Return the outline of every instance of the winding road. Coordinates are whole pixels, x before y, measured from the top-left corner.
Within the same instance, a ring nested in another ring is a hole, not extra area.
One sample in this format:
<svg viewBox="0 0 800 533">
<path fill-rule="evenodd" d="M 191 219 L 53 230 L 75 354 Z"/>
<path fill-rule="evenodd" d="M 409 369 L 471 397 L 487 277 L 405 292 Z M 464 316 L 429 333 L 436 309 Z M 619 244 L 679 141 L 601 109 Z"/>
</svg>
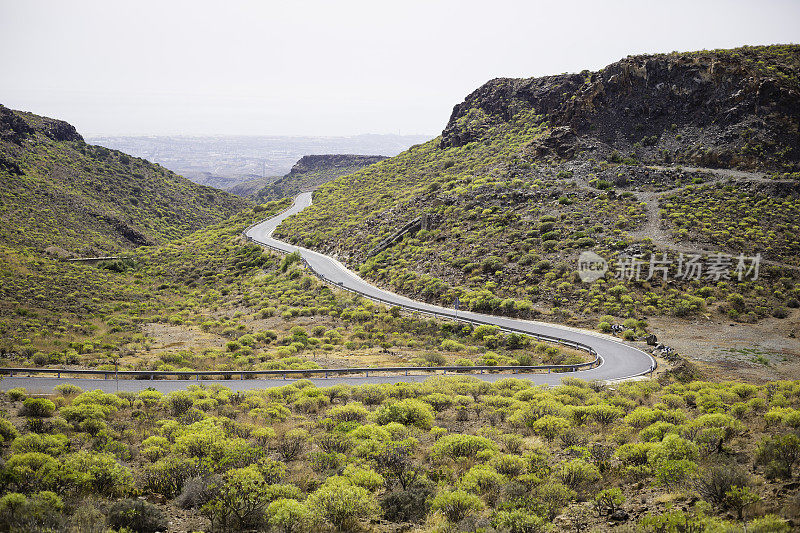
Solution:
<svg viewBox="0 0 800 533">
<path fill-rule="evenodd" d="M 282 221 L 312 205 L 312 192 L 299 194 L 290 208 L 274 217 L 248 228 L 244 234 L 254 242 L 285 253 L 298 252 L 311 270 L 327 282 L 391 305 L 396 305 L 445 318 L 465 320 L 475 323 L 489 324 L 538 336 L 546 336 L 591 346 L 601 359 L 601 364 L 592 368 L 564 374 L 512 374 L 508 373 L 470 374 L 481 379 L 492 381 L 508 377 L 520 377 L 537 384 L 558 385 L 563 377 L 568 376 L 589 380 L 612 381 L 624 380 L 646 374 L 655 368 L 655 360 L 648 354 L 611 336 L 566 326 L 463 311 L 446 308 L 414 300 L 376 287 L 365 281 L 334 258 L 275 239 L 271 236 Z M 71 383 L 86 389 L 102 389 L 108 391 L 136 391 L 151 387 L 165 392 L 182 389 L 199 382 L 192 380 L 130 380 L 30 377 L 5 377 L 0 382 L 0 390 L 23 386 L 30 392 L 47 392 L 60 383 Z M 320 387 L 337 384 L 366 384 L 423 381 L 431 377 L 423 375 L 374 375 L 367 377 L 341 376 L 309 379 Z M 284 385 L 292 381 L 281 379 L 251 379 L 247 380 L 202 380 L 203 384 L 221 384 L 234 390 L 245 390 Z"/>
</svg>

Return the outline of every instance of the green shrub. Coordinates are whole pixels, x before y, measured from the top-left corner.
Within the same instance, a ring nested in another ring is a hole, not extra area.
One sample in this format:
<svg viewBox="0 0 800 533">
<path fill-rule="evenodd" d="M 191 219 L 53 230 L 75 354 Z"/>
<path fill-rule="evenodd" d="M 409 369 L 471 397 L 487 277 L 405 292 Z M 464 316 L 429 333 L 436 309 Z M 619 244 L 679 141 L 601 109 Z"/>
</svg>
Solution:
<svg viewBox="0 0 800 533">
<path fill-rule="evenodd" d="M 54 390 L 58 392 L 62 396 L 66 397 L 71 396 L 75 396 L 82 393 L 83 391 L 79 386 L 71 384 L 65 383 L 54 387 Z"/>
<path fill-rule="evenodd" d="M 480 495 L 487 495 L 492 494 L 496 496 L 501 486 L 505 480 L 504 476 L 490 466 L 484 465 L 476 465 L 463 475 L 459 483 L 460 487 L 468 492 L 474 493 Z"/>
<path fill-rule="evenodd" d="M 314 522 L 314 518 L 311 512 L 305 504 L 293 499 L 281 498 L 270 503 L 267 509 L 266 514 L 269 525 L 284 533 L 301 533 L 310 530 L 313 526 Z"/>
<path fill-rule="evenodd" d="M 463 344 L 451 339 L 446 339 L 442 341 L 440 346 L 443 350 L 455 352 L 462 352 L 466 350 L 466 346 Z"/>
<path fill-rule="evenodd" d="M 695 474 L 698 468 L 696 463 L 690 460 L 684 459 L 668 459 L 658 462 L 655 466 L 655 476 L 658 483 L 667 487 L 675 487 L 683 483 Z"/>
<path fill-rule="evenodd" d="M 478 453 L 485 450 L 492 451 L 497 451 L 497 445 L 492 441 L 484 437 L 462 434 L 451 434 L 443 437 L 436 441 L 432 449 L 432 455 L 436 457 L 464 458 L 472 458 L 476 457 Z"/>
<path fill-rule="evenodd" d="M 550 530 L 548 522 L 543 518 L 524 509 L 514 509 L 509 511 L 502 510 L 495 513 L 492 519 L 492 524 L 499 529 L 507 530 L 511 533 L 543 533 Z"/>
<path fill-rule="evenodd" d="M 60 497 L 51 491 L 43 491 L 34 494 L 29 498 L 19 493 L 7 493 L 0 497 L 0 531 L 19 532 L 60 531 L 65 527 L 63 514 L 64 504 Z"/>
<path fill-rule="evenodd" d="M 0 444 L 5 444 L 11 442 L 19 436 L 19 432 L 10 421 L 4 418 L 0 418 Z"/>
<path fill-rule="evenodd" d="M 307 497 L 308 509 L 322 520 L 343 531 L 350 531 L 355 529 L 359 521 L 376 515 L 379 509 L 374 497 L 367 489 L 354 485 L 346 478 L 335 476 L 327 479 L 323 485 Z"/>
<path fill-rule="evenodd" d="M 55 489 L 60 486 L 62 478 L 61 466 L 57 460 L 51 456 L 40 452 L 29 452 L 13 455 L 6 461 L 4 471 L 5 481 L 15 490 L 26 493 L 41 490 Z"/>
<path fill-rule="evenodd" d="M 68 449 L 69 443 L 69 438 L 62 434 L 51 435 L 47 434 L 28 433 L 23 436 L 16 438 L 12 444 L 12 449 L 14 453 L 21 454 L 31 452 L 37 452 L 44 453 L 51 456 L 58 456 L 64 453 Z"/>
<path fill-rule="evenodd" d="M 433 494 L 433 491 L 429 483 L 418 483 L 410 485 L 406 489 L 396 490 L 384 494 L 380 501 L 380 506 L 383 512 L 384 519 L 394 522 L 406 522 L 417 523 L 423 520 L 429 512 Z"/>
<path fill-rule="evenodd" d="M 43 398 L 26 398 L 23 403 L 23 405 L 20 415 L 35 418 L 44 418 L 52 416 L 55 410 L 55 404 L 50 400 Z"/>
<path fill-rule="evenodd" d="M 553 440 L 571 426 L 570 421 L 562 417 L 550 415 L 546 415 L 533 422 L 532 427 L 533 431 L 549 440 Z"/>
<path fill-rule="evenodd" d="M 777 436 L 768 436 L 761 441 L 758 446 L 755 455 L 755 460 L 756 464 L 765 466 L 765 474 L 769 477 L 781 477 L 789 479 L 793 476 L 792 471 L 793 466 L 800 458 L 800 438 L 792 434 L 788 434 Z"/>
<path fill-rule="evenodd" d="M 748 527 L 748 531 L 751 533 L 787 533 L 791 531 L 791 527 L 787 521 L 780 517 L 773 514 L 769 514 L 760 518 L 756 518 L 749 522 Z"/>
<path fill-rule="evenodd" d="M 616 487 L 608 489 L 604 489 L 597 493 L 594 499 L 595 507 L 600 515 L 604 514 L 609 515 L 613 514 L 625 502 L 625 498 L 620 488 Z"/>
<path fill-rule="evenodd" d="M 408 426 L 412 426 L 427 430 L 430 429 L 434 419 L 434 414 L 430 405 L 416 399 L 408 398 L 397 402 L 391 402 L 383 405 L 375 412 L 375 421 L 379 424 L 384 425 L 394 421 Z"/>
<path fill-rule="evenodd" d="M 581 459 L 573 459 L 562 464 L 557 474 L 559 479 L 567 486 L 575 490 L 583 488 L 601 478 L 600 473 L 597 467 Z"/>
<path fill-rule="evenodd" d="M 474 513 L 481 511 L 484 507 L 483 501 L 477 496 L 461 490 L 449 491 L 451 490 L 441 490 L 434 498 L 431 505 L 431 510 L 441 512 L 447 519 L 450 523 L 457 523 L 466 517 Z"/>
<path fill-rule="evenodd" d="M 537 514 L 547 517 L 551 521 L 560 513 L 562 508 L 572 499 L 576 496 L 575 492 L 560 482 L 549 482 L 538 485 L 534 492 L 534 500 L 537 506 Z"/>
<path fill-rule="evenodd" d="M 21 401 L 27 397 L 27 393 L 26 389 L 21 387 L 9 389 L 6 393 L 9 399 L 13 401 Z"/>
<path fill-rule="evenodd" d="M 348 422 L 357 421 L 359 422 L 364 421 L 369 414 L 369 410 L 365 408 L 362 402 L 350 402 L 344 405 L 336 406 L 328 411 L 328 416 L 337 421 Z"/>
<path fill-rule="evenodd" d="M 108 524 L 115 528 L 127 528 L 138 533 L 152 533 L 165 530 L 168 524 L 163 512 L 159 507 L 146 501 L 137 499 L 125 499 L 113 503 L 109 509 L 108 514 Z"/>
<path fill-rule="evenodd" d="M 370 469 L 350 464 L 345 467 L 342 473 L 342 475 L 351 481 L 354 485 L 362 487 L 373 492 L 377 490 L 385 484 L 385 479 L 378 473 Z"/>
<path fill-rule="evenodd" d="M 174 455 L 168 455 L 152 464 L 144 466 L 141 476 L 144 488 L 150 492 L 163 495 L 168 498 L 172 498 L 180 493 L 186 480 L 198 474 L 198 461 L 188 458 Z"/>
<path fill-rule="evenodd" d="M 265 513 L 268 503 L 266 493 L 268 485 L 256 465 L 231 470 L 225 473 L 215 498 L 203 506 L 202 510 L 211 520 L 212 528 L 226 531 L 231 530 L 241 531 L 246 530 L 255 530 L 263 528 L 266 518 Z"/>
<path fill-rule="evenodd" d="M 98 453 L 82 450 L 65 457 L 61 474 L 62 479 L 67 480 L 84 493 L 92 493 L 107 496 L 125 496 L 134 490 L 133 476 L 130 470 L 119 463 L 114 455 L 104 452 Z"/>
</svg>

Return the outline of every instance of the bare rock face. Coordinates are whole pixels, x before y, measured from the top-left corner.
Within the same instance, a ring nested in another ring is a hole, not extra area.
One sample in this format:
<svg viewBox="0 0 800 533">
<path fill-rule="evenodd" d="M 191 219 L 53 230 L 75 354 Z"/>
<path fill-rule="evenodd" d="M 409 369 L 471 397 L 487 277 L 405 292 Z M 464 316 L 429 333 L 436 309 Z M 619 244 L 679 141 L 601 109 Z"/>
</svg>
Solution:
<svg viewBox="0 0 800 533">
<path fill-rule="evenodd" d="M 18 115 L 8 108 L 4 106 L 0 105 L 0 141 L 8 141 L 18 143 L 26 136 L 34 133 L 33 128 Z"/>
<path fill-rule="evenodd" d="M 488 82 L 469 95 L 463 103 L 457 104 L 454 108 L 449 121 L 442 135 L 442 147 L 461 146 L 477 139 L 483 131 L 464 127 L 465 120 L 473 109 L 480 110 L 481 114 L 487 117 L 486 125 L 508 121 L 519 111 L 533 108 L 537 114 L 548 115 L 555 113 L 564 105 L 564 93 L 572 94 L 583 84 L 584 78 L 579 74 L 572 74 L 526 79 L 498 78 Z"/>
<path fill-rule="evenodd" d="M 40 130 L 43 134 L 57 141 L 78 141 L 83 142 L 83 138 L 76 130 L 74 126 L 64 121 L 52 119 L 48 119 L 41 125 Z"/>
<path fill-rule="evenodd" d="M 483 131 L 500 122 L 511 120 L 522 111 L 530 112 L 525 119 L 548 123 L 551 127 L 568 128 L 551 132 L 548 139 L 538 140 L 533 147 L 535 154 L 571 158 L 576 142 L 589 146 L 604 145 L 609 150 L 636 150 L 644 161 L 661 162 L 666 151 L 687 157 L 699 165 L 725 168 L 765 166 L 785 170 L 800 167 L 800 45 L 774 47 L 747 47 L 739 49 L 678 54 L 631 56 L 594 73 L 569 74 L 526 79 L 497 79 L 489 81 L 456 106 L 442 135 L 441 146 L 445 148 L 461 146 L 481 138 Z"/>
<path fill-rule="evenodd" d="M 37 132 L 57 141 L 78 141 L 83 142 L 83 138 L 72 125 L 64 121 L 38 116 L 26 112 L 14 111 L 0 104 L 0 141 L 4 140 L 18 143 L 24 138 Z"/>
</svg>

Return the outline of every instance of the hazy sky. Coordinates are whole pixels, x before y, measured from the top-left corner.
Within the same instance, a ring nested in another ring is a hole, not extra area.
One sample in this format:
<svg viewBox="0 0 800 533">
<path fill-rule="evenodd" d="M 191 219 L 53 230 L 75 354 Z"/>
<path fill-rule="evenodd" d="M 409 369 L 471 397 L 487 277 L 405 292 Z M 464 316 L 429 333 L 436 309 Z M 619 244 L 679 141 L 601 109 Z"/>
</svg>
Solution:
<svg viewBox="0 0 800 533">
<path fill-rule="evenodd" d="M 454 105 L 487 80 L 496 77 L 527 77 L 600 68 L 629 54 L 693 50 L 755 44 L 800 42 L 800 1 L 789 1 L 565 1 L 361 1 L 148 1 L 0 0 L 0 104 L 68 120 L 84 134 L 204 134 L 347 135 L 361 133 L 440 133 Z"/>
</svg>

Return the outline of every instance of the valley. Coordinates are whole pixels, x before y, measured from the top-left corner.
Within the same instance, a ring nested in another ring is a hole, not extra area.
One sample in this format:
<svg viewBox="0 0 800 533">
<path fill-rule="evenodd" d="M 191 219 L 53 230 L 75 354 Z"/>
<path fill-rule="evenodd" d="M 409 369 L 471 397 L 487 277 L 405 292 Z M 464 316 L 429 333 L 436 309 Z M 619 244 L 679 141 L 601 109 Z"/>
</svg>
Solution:
<svg viewBox="0 0 800 533">
<path fill-rule="evenodd" d="M 102 138 L 91 144 L 65 121 L 0 106 L 0 430 L 0 532 L 148 533 L 189 531 L 491 533 L 617 532 L 624 533 L 786 533 L 800 528 L 800 340 L 800 45 L 777 45 L 629 56 L 594 72 L 489 80 L 456 105 L 441 134 L 430 140 L 386 135 L 331 138 L 176 137 Z"/>
</svg>

